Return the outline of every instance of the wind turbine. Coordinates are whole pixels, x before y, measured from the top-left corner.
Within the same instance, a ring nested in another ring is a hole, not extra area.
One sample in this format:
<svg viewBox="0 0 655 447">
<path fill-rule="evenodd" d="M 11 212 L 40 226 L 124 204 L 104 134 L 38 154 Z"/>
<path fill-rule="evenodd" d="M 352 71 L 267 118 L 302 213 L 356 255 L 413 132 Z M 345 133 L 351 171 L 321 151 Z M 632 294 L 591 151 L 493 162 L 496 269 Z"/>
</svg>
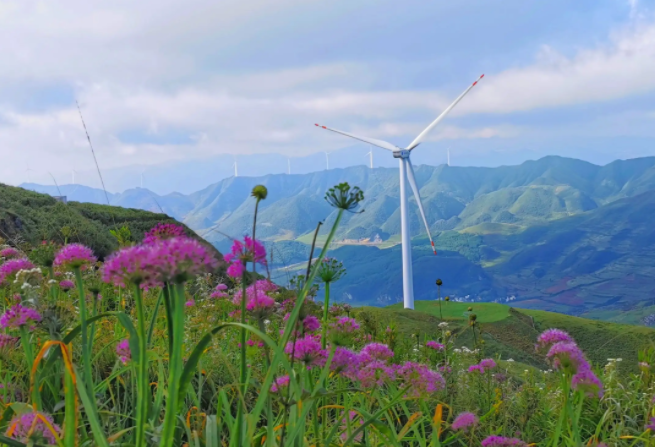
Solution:
<svg viewBox="0 0 655 447">
<path fill-rule="evenodd" d="M 447 166 L 450 166 L 450 150 L 448 147 L 447 152 Z"/>
<path fill-rule="evenodd" d="M 326 170 L 329 170 L 329 156 L 330 152 L 324 152 L 326 157 Z"/>
<path fill-rule="evenodd" d="M 33 171 L 29 166 L 29 163 L 26 162 L 27 169 L 26 170 L 28 181 L 30 184 L 31 182 L 31 177 L 30 172 L 34 172 Z"/>
<path fill-rule="evenodd" d="M 370 168 L 373 169 L 373 155 L 372 146 L 371 149 L 366 155 L 367 156 L 369 156 L 370 160 Z"/>
<path fill-rule="evenodd" d="M 238 177 L 237 160 L 235 155 L 234 159 L 234 163 L 233 165 L 234 171 L 234 177 Z"/>
<path fill-rule="evenodd" d="M 75 177 L 76 171 L 74 168 L 71 172 L 72 176 L 72 183 L 74 186 L 75 182 Z"/>
<path fill-rule="evenodd" d="M 290 163 L 290 158 L 288 158 L 288 173 L 290 176 L 291 172 Z"/>
<path fill-rule="evenodd" d="M 436 251 L 424 212 L 410 159 L 411 151 L 424 141 L 431 130 L 442 121 L 445 117 L 470 90 L 481 80 L 484 75 L 482 75 L 473 83 L 426 128 L 404 149 L 385 141 L 360 136 L 315 124 L 318 127 L 338 133 L 370 144 L 391 151 L 394 158 L 399 159 L 401 231 L 404 309 L 414 309 L 413 278 L 411 251 L 411 244 L 409 230 L 408 207 L 406 184 L 408 180 L 413 192 L 424 224 L 435 255 Z"/>
</svg>

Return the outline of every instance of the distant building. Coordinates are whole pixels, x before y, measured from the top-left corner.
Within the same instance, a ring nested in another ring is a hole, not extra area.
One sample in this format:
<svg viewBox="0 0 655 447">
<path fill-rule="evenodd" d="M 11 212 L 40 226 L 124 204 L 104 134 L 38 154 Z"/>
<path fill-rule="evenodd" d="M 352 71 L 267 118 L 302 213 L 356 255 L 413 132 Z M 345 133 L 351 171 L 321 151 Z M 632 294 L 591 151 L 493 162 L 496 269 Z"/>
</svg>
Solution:
<svg viewBox="0 0 655 447">
<path fill-rule="evenodd" d="M 67 204 L 67 196 L 53 196 L 54 199 L 65 204 Z"/>
</svg>

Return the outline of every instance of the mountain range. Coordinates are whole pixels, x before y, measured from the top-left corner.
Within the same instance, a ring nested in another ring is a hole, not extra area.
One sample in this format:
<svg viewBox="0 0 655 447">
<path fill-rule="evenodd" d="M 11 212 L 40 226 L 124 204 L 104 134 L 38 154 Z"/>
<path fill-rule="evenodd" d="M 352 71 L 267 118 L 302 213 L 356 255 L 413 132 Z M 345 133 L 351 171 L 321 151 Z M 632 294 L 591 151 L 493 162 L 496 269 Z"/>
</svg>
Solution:
<svg viewBox="0 0 655 447">
<path fill-rule="evenodd" d="M 420 165 L 414 170 L 439 255 L 432 255 L 412 197 L 410 201 L 411 230 L 414 237 L 414 274 L 417 299 L 436 298 L 435 277 L 444 280 L 443 292 L 461 300 L 514 301 L 514 305 L 578 314 L 611 308 L 625 310 L 654 296 L 655 282 L 653 278 L 655 230 L 651 230 L 650 216 L 655 215 L 655 157 L 616 161 L 603 166 L 563 157 L 547 157 L 519 165 L 491 168 Z M 229 242 L 225 235 L 238 237 L 251 231 L 254 200 L 248 197 L 253 186 L 260 184 L 268 186 L 268 198 L 260 204 L 257 234 L 272 247 L 274 273 L 280 281 L 307 259 L 313 231 L 320 220 L 328 227 L 336 212 L 322 199 L 327 189 L 343 180 L 360 187 L 365 193 L 364 212 L 348 214 L 339 229 L 333 256 L 343 260 L 350 274 L 334 286 L 335 293 L 356 303 L 387 304 L 397 301 L 401 295 L 400 270 L 398 170 L 357 166 L 298 175 L 277 174 L 260 177 L 230 177 L 191 194 L 158 195 L 141 187 L 108 196 L 112 205 L 162 212 L 182 221 L 223 251 Z M 64 184 L 59 190 L 71 200 L 105 202 L 105 192 L 82 186 Z M 25 184 L 27 188 L 56 195 L 56 187 Z M 356 242 L 378 237 L 380 244 Z"/>
</svg>

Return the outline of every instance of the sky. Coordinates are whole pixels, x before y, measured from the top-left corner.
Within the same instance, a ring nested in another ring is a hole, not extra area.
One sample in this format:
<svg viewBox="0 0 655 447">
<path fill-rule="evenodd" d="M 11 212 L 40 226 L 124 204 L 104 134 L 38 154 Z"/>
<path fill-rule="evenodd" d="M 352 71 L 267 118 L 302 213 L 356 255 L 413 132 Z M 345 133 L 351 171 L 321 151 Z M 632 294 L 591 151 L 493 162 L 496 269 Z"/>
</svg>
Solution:
<svg viewBox="0 0 655 447">
<path fill-rule="evenodd" d="M 558 0 L 527 2 L 523 0 L 394 1 L 234 0 L 120 0 L 91 2 L 78 0 L 0 0 L 0 183 L 16 184 L 27 181 L 50 182 L 52 177 L 70 179 L 71 171 L 91 172 L 95 167 L 77 107 L 78 101 L 102 171 L 209 159 L 225 154 L 280 154 L 286 157 L 301 157 L 324 151 L 339 151 L 357 144 L 350 139 L 314 128 L 316 123 L 402 145 L 408 145 L 442 110 L 482 73 L 485 77 L 416 151 L 445 161 L 446 147 L 457 164 L 493 166 L 518 163 L 551 154 L 581 158 L 601 165 L 616 159 L 655 155 L 655 0 Z M 353 164 L 366 163 L 359 154 Z"/>
</svg>

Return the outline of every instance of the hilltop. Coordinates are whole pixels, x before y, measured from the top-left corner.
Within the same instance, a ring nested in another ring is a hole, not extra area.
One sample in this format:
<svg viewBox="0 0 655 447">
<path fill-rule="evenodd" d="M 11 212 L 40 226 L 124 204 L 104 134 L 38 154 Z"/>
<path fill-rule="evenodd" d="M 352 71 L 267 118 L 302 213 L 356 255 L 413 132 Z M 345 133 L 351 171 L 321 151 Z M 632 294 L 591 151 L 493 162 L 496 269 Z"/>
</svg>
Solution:
<svg viewBox="0 0 655 447">
<path fill-rule="evenodd" d="M 20 243 L 38 244 L 45 239 L 60 243 L 69 242 L 79 242 L 91 247 L 101 259 L 119 247 L 117 241 L 109 232 L 125 225 L 131 230 L 133 240 L 140 241 L 145 233 L 159 222 L 172 223 L 177 221 L 164 214 L 157 214 L 141 210 L 88 203 L 69 202 L 65 204 L 47 195 L 25 190 L 25 189 L 0 184 L 0 236 L 16 245 Z M 189 235 L 197 237 L 191 229 L 185 227 Z"/>
</svg>

